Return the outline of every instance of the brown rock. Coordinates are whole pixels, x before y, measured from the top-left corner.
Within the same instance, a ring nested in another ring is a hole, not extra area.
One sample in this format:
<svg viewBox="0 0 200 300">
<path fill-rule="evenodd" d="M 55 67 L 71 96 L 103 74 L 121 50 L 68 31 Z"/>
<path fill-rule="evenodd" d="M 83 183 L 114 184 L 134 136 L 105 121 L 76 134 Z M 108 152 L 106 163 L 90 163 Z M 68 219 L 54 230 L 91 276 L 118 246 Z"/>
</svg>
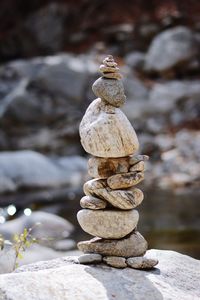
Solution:
<svg viewBox="0 0 200 300">
<path fill-rule="evenodd" d="M 121 174 L 117 174 L 112 176 L 107 179 L 107 183 L 110 188 L 113 189 L 128 188 L 133 186 L 137 184 L 143 180 L 144 178 L 144 173 L 142 172 L 127 172 L 129 173 Z"/>
<path fill-rule="evenodd" d="M 113 206 L 120 209 L 132 209 L 136 207 L 142 202 L 144 197 L 143 193 L 140 189 L 136 188 L 131 188 L 124 190 L 113 190 L 108 187 L 107 186 L 106 180 L 100 179 L 101 180 L 95 179 L 94 179 L 85 183 L 84 187 L 84 191 L 86 195 L 94 195 L 92 196 L 98 197 L 107 201 Z"/>
<path fill-rule="evenodd" d="M 144 255 L 147 249 L 147 243 L 143 236 L 138 232 L 137 231 L 132 233 L 128 236 L 122 239 L 118 240 L 109 240 L 98 238 L 94 238 L 88 241 L 79 242 L 78 245 L 79 250 L 83 251 L 85 253 L 97 253 L 106 256 L 119 256 L 128 258 L 129 257 L 141 256 Z"/>
<path fill-rule="evenodd" d="M 124 257 L 110 256 L 106 256 L 108 257 L 104 257 L 103 260 L 107 265 L 118 268 L 123 268 L 127 267 L 126 260 Z"/>
<path fill-rule="evenodd" d="M 144 161 L 141 161 L 137 163 L 132 166 L 129 170 L 131 172 L 144 172 L 144 166 L 145 168 L 144 163 Z"/>
<path fill-rule="evenodd" d="M 83 209 L 78 212 L 77 217 L 79 223 L 83 230 L 91 235 L 103 238 L 110 239 L 119 239 L 127 235 L 134 230 L 137 225 L 139 219 L 139 215 L 137 210 L 130 210 L 126 211 L 118 210 L 97 210 Z"/>
<path fill-rule="evenodd" d="M 129 157 L 119 158 L 105 158 L 93 157 L 89 159 L 88 164 L 88 172 L 91 177 L 96 178 L 106 178 L 111 176 L 115 174 L 122 173 L 127 173 L 130 165 L 129 164 Z"/>
<path fill-rule="evenodd" d="M 90 196 L 85 196 L 80 200 L 80 204 L 82 208 L 92 209 L 95 210 L 102 209 L 106 208 L 107 204 L 107 202 L 105 200 L 97 198 L 97 197 L 92 196 L 88 195 Z"/>
</svg>

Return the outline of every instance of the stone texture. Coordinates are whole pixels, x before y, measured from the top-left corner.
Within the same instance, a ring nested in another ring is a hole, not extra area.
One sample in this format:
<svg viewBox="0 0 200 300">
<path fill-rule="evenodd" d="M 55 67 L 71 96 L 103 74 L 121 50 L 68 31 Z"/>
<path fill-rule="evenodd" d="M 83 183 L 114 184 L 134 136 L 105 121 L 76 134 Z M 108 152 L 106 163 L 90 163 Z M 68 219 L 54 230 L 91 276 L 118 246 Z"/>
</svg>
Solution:
<svg viewBox="0 0 200 300">
<path fill-rule="evenodd" d="M 106 178 L 115 174 L 128 172 L 129 166 L 129 157 L 117 158 L 105 158 L 93 157 L 89 159 L 88 164 L 88 172 L 91 177 L 96 178 Z"/>
<path fill-rule="evenodd" d="M 106 264 L 112 267 L 120 268 L 124 268 L 127 267 L 126 260 L 124 257 L 110 256 L 106 256 L 108 257 L 104 257 L 103 260 Z"/>
<path fill-rule="evenodd" d="M 113 240 L 97 238 L 94 238 L 88 241 L 83 241 L 78 243 L 78 248 L 85 253 L 97 253 L 106 256 L 132 257 L 144 255 L 147 249 L 147 243 L 143 236 L 138 232 L 137 231 L 132 233 L 128 236 L 122 239 L 118 240 Z"/>
<path fill-rule="evenodd" d="M 87 264 L 100 263 L 102 260 L 102 256 L 99 254 L 84 254 L 78 257 L 78 262 L 81 264 Z"/>
<path fill-rule="evenodd" d="M 144 178 L 144 173 L 142 172 L 127 172 L 129 173 L 121 174 L 117 174 L 112 176 L 107 179 L 107 183 L 110 188 L 113 189 L 119 189 L 128 188 L 133 186 L 137 184 L 143 180 Z"/>
<path fill-rule="evenodd" d="M 106 200 L 107 201 L 113 206 L 120 209 L 132 209 L 138 206 L 142 201 L 144 197 L 142 191 L 137 188 L 133 187 L 130 188 L 125 190 L 113 190 L 108 187 L 107 188 L 106 181 L 104 180 L 98 180 L 94 179 L 85 183 L 84 187 L 84 191 L 86 195 L 90 195 L 91 194 Z"/>
<path fill-rule="evenodd" d="M 200 261 L 173 251 L 155 250 L 148 250 L 148 256 L 159 259 L 158 268 L 151 270 L 145 270 L 141 271 L 128 268 L 121 270 L 102 265 L 96 266 L 88 266 L 77 264 L 77 257 L 64 257 L 44 262 L 43 261 L 18 268 L 15 273 L 2 275 L 0 277 L 0 300 L 17 300 L 15 299 L 25 300 L 29 299 L 34 300 L 45 300 L 47 299 L 56 300 L 60 299 L 65 300 L 72 300 L 76 299 L 83 300 L 108 300 L 112 299 L 123 300 L 134 300 L 132 299 L 142 300 L 147 299 L 148 294 L 148 300 L 187 300 L 191 299 L 196 300 L 200 298 L 199 281 L 200 283 Z"/>
<path fill-rule="evenodd" d="M 145 257 L 131 257 L 126 260 L 127 265 L 131 267 L 131 268 L 140 269 L 150 269 L 154 267 L 158 264 L 158 260 L 157 259 L 153 259 Z"/>
<path fill-rule="evenodd" d="M 144 166 L 144 161 L 141 161 L 132 166 L 129 170 L 131 172 L 144 172 L 145 164 Z"/>
<path fill-rule="evenodd" d="M 79 223 L 83 230 L 91 235 L 107 239 L 119 239 L 127 235 L 134 230 L 137 225 L 139 218 L 139 213 L 135 210 L 128 211 L 110 210 L 99 210 L 95 211 L 93 210 L 83 209 L 78 212 L 77 217 Z"/>
<path fill-rule="evenodd" d="M 149 160 L 149 156 L 145 155 L 133 155 L 135 156 L 130 156 L 129 160 L 129 164 L 132 165 L 134 165 L 141 161 L 147 161 Z"/>
<path fill-rule="evenodd" d="M 102 102 L 100 99 L 96 99 L 91 103 L 86 112 L 80 124 L 80 130 L 81 142 L 86 152 L 90 153 L 94 156 L 105 157 L 122 157 L 127 156 L 136 152 L 139 146 L 138 140 L 135 132 L 132 126 L 126 117 L 120 109 L 116 108 L 112 113 L 108 113 L 103 110 Z"/>
<path fill-rule="evenodd" d="M 93 84 L 92 89 L 95 95 L 105 101 L 111 105 L 115 107 L 119 107 L 123 105 L 125 103 L 126 97 L 124 93 L 124 88 L 122 82 L 118 80 L 112 80 L 104 78 L 100 77 L 102 78 L 97 79 Z"/>
<path fill-rule="evenodd" d="M 82 208 L 92 209 L 95 210 L 102 209 L 106 208 L 107 204 L 107 202 L 105 200 L 101 199 L 98 198 L 90 195 L 91 196 L 86 196 L 82 197 L 81 201 L 80 199 L 80 204 Z"/>
<path fill-rule="evenodd" d="M 190 59 L 194 57 L 198 50 L 195 40 L 194 36 L 191 30 L 183 26 L 179 26 L 174 28 L 166 30 L 157 35 L 153 40 L 149 48 L 146 56 L 145 65 L 145 69 L 149 71 L 154 71 L 163 72 L 168 70 L 181 64 L 183 65 L 187 63 Z"/>
</svg>

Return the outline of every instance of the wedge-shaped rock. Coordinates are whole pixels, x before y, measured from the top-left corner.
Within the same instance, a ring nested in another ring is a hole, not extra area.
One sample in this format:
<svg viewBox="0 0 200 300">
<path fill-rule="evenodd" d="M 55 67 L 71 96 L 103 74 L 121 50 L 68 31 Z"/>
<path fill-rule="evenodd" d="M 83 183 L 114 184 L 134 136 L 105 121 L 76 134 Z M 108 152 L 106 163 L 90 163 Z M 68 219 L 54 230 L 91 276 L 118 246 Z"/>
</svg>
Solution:
<svg viewBox="0 0 200 300">
<path fill-rule="evenodd" d="M 142 172 L 127 172 L 129 173 L 121 174 L 117 174 L 112 176 L 107 179 L 107 183 L 110 188 L 113 189 L 119 189 L 128 188 L 133 186 L 137 184 L 143 180 L 144 178 L 144 173 Z"/>
<path fill-rule="evenodd" d="M 143 236 L 138 232 L 137 231 L 132 233 L 128 236 L 122 239 L 118 240 L 109 240 L 98 238 L 94 238 L 88 241 L 79 242 L 78 245 L 79 250 L 80 250 L 86 253 L 96 253 L 100 254 L 104 256 L 119 256 L 128 258 L 129 257 L 141 256 L 144 255 L 147 249 L 147 243 Z"/>
<path fill-rule="evenodd" d="M 122 173 L 127 173 L 128 171 L 130 166 L 129 161 L 129 157 L 117 158 L 105 158 L 93 157 L 89 159 L 88 164 L 88 172 L 91 177 L 96 178 L 107 178 L 115 174 Z"/>
<path fill-rule="evenodd" d="M 95 210 L 83 209 L 78 212 L 77 217 L 79 223 L 83 230 L 91 235 L 107 239 L 119 239 L 127 235 L 134 230 L 137 225 L 139 218 L 139 213 L 135 210 L 124 211 L 114 210 Z"/>
<path fill-rule="evenodd" d="M 107 206 L 107 202 L 105 200 L 97 198 L 98 197 L 90 196 L 85 196 L 80 200 L 80 204 L 82 208 L 92 209 L 94 210 L 103 209 Z"/>
<path fill-rule="evenodd" d="M 109 105 L 105 105 L 99 97 L 91 103 L 86 112 L 80 124 L 80 128 L 79 128 L 81 140 L 82 145 L 86 152 L 90 153 L 94 156 L 103 157 L 123 157 L 127 156 L 136 152 L 139 146 L 138 140 L 135 132 L 132 126 L 127 118 L 122 111 L 118 108 L 112 108 L 112 112 L 109 113 L 106 107 L 109 107 Z"/>
<path fill-rule="evenodd" d="M 131 257 L 127 259 L 126 262 L 127 263 L 129 267 L 136 269 L 150 269 L 154 267 L 158 264 L 158 260 L 156 259 L 152 259 L 145 257 Z"/>
<path fill-rule="evenodd" d="M 132 166 L 131 167 L 129 170 L 131 172 L 144 172 L 145 164 L 144 166 L 144 161 L 141 161 Z"/>
<path fill-rule="evenodd" d="M 140 189 L 133 187 L 130 188 L 125 190 L 113 190 L 107 186 L 106 180 L 98 180 L 94 179 L 89 181 L 85 183 L 84 187 L 84 191 L 86 195 L 92 195 L 96 197 L 98 197 L 107 201 L 113 206 L 120 209 L 127 210 L 132 209 L 140 205 L 143 200 L 144 196 L 142 191 Z"/>
<path fill-rule="evenodd" d="M 132 155 L 134 156 L 130 156 L 129 159 L 129 164 L 132 165 L 133 165 L 141 161 L 147 161 L 149 160 L 149 156 L 145 155 Z"/>
</svg>

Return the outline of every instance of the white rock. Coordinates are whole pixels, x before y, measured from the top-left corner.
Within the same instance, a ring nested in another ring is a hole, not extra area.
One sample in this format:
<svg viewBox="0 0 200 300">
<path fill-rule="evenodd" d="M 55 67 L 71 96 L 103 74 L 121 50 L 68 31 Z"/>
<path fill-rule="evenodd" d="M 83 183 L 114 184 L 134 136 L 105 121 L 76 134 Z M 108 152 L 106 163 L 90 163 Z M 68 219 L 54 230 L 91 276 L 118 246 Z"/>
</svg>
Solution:
<svg viewBox="0 0 200 300">
<path fill-rule="evenodd" d="M 148 300 L 196 300 L 200 299 L 200 291 L 199 287 L 200 277 L 200 261 L 173 251 L 155 250 L 149 250 L 148 255 L 155 259 L 159 259 L 159 264 L 157 269 L 153 270 L 143 271 L 127 268 L 120 270 L 103 265 L 95 266 L 87 266 L 76 263 L 78 259 L 65 257 L 47 262 L 40 262 L 22 267 L 18 269 L 18 273 L 0 275 L 0 300 L 17 300 L 15 299 L 25 300 L 29 299 L 34 300 L 48 300 L 46 299 L 56 300 L 60 299 L 67 300 L 72 300 L 76 299 L 83 300 L 108 300 L 112 299 L 123 300 L 143 300 L 148 298 Z"/>
<path fill-rule="evenodd" d="M 77 217 L 79 223 L 83 230 L 91 235 L 103 238 L 110 239 L 119 239 L 127 235 L 134 230 L 137 225 L 139 218 L 139 213 L 135 210 L 121 211 L 123 210 L 95 210 L 83 209 L 78 212 Z"/>
<path fill-rule="evenodd" d="M 122 157 L 127 156 L 136 152 L 139 146 L 138 140 L 135 132 L 132 126 L 126 117 L 123 113 L 119 108 L 112 108 L 111 112 L 105 111 L 111 106 L 102 104 L 102 100 L 98 98 L 91 103 L 86 112 L 80 124 L 80 129 L 81 142 L 86 152 L 90 153 L 94 156 L 103 157 Z"/>
</svg>

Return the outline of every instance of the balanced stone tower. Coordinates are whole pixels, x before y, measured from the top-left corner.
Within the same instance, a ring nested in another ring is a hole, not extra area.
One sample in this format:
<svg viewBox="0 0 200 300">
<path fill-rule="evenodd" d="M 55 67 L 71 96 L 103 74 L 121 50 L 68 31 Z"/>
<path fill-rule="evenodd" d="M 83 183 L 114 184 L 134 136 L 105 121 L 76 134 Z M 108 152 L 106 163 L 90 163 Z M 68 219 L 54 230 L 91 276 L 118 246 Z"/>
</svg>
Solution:
<svg viewBox="0 0 200 300">
<path fill-rule="evenodd" d="M 134 186 L 144 179 L 144 163 L 149 157 L 145 155 L 135 155 L 139 147 L 137 136 L 134 129 L 125 115 L 119 108 L 124 104 L 126 98 L 121 80 L 122 77 L 116 63 L 111 55 L 105 58 L 100 66 L 100 72 L 104 75 L 95 81 L 92 87 L 94 93 L 98 98 L 93 101 L 88 108 L 80 124 L 80 131 L 81 143 L 86 152 L 92 155 L 88 163 L 88 170 L 89 174 L 93 179 L 84 184 L 84 190 L 85 196 L 81 199 L 80 204 L 83 209 L 78 212 L 77 217 L 79 223 L 84 231 L 95 237 L 88 241 L 78 242 L 78 248 L 83 252 L 88 254 L 78 258 L 81 263 L 85 263 L 102 261 L 111 266 L 123 268 L 128 266 L 134 268 L 152 268 L 159 262 L 154 259 L 150 259 L 144 256 L 147 249 L 147 243 L 143 236 L 136 230 L 139 218 L 139 212 L 135 209 L 143 200 L 144 196 L 142 191 Z"/>
</svg>

